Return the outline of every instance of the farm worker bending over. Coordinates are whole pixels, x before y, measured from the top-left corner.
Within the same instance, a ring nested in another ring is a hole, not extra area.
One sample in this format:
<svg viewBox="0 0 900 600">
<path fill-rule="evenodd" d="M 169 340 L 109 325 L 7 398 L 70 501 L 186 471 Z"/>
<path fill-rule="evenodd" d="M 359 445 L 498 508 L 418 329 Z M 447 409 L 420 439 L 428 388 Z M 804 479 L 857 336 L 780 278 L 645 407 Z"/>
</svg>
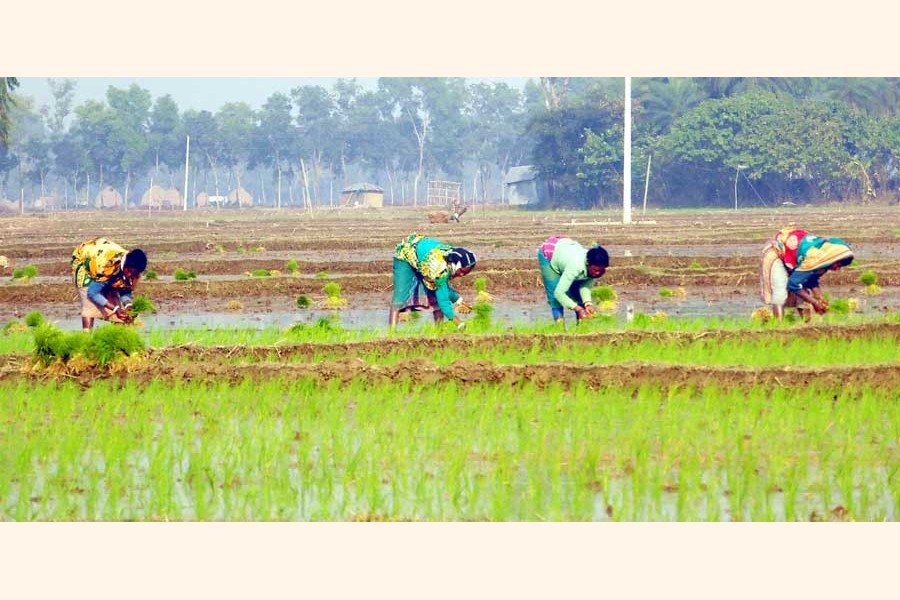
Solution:
<svg viewBox="0 0 900 600">
<path fill-rule="evenodd" d="M 476 260 L 474 254 L 463 248 L 453 247 L 417 234 L 412 234 L 397 246 L 393 262 L 393 295 L 390 308 L 389 323 L 391 330 L 396 327 L 401 311 L 432 308 L 435 322 L 441 322 L 445 317 L 456 323 L 458 329 L 462 329 L 465 324 L 457 315 L 453 305 L 461 304 L 460 295 L 448 285 L 450 279 L 468 274 L 475 266 Z"/>
<path fill-rule="evenodd" d="M 596 314 L 591 295 L 591 290 L 595 283 L 605 272 L 610 263 L 607 251 L 599 244 L 587 249 L 573 239 L 558 234 L 546 240 L 538 250 L 537 255 L 547 299 L 555 321 L 563 321 L 565 308 L 574 310 L 578 321 Z"/>
<path fill-rule="evenodd" d="M 760 279 L 762 301 L 772 305 L 774 315 L 781 321 L 784 316 L 784 306 L 796 307 L 804 321 L 810 319 L 810 306 L 820 315 L 828 310 L 828 304 L 819 287 L 819 277 L 830 270 L 837 270 L 852 263 L 853 254 L 848 244 L 838 238 L 822 238 L 803 230 L 787 228 L 778 232 L 773 241 L 764 248 L 761 260 Z"/>
<path fill-rule="evenodd" d="M 809 303 L 818 314 L 824 314 L 828 309 L 828 304 L 819 287 L 819 278 L 829 271 L 836 271 L 851 264 L 854 258 L 853 252 L 848 244 L 839 238 L 822 238 L 808 233 L 800 242 L 797 252 L 797 267 L 789 276 L 787 284 L 788 293 L 793 295 Z"/>
<path fill-rule="evenodd" d="M 74 249 L 71 261 L 72 270 L 76 287 L 80 298 L 83 330 L 92 330 L 94 317 L 115 322 L 128 323 L 133 320 L 126 311 L 130 306 L 134 288 L 147 265 L 146 253 L 139 249 L 126 250 L 113 242 L 103 238 L 95 238 L 82 243 Z"/>
<path fill-rule="evenodd" d="M 760 295 L 763 303 L 771 305 L 773 315 L 780 321 L 784 319 L 784 305 L 796 307 L 801 316 L 806 318 L 809 308 L 797 305 L 797 297 L 793 295 L 789 296 L 787 288 L 789 274 L 797 267 L 797 252 L 801 241 L 807 234 L 805 230 L 786 228 L 776 233 L 772 241 L 763 248 L 760 264 Z"/>
</svg>

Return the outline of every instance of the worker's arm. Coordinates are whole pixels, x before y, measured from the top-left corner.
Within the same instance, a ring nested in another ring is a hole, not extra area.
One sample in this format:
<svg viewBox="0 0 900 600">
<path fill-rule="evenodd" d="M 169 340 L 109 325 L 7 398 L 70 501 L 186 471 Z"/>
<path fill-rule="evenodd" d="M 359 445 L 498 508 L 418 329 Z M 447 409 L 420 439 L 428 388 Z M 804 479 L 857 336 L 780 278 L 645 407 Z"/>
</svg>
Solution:
<svg viewBox="0 0 900 600">
<path fill-rule="evenodd" d="M 591 291 L 595 284 L 597 280 L 596 278 L 590 278 L 585 280 L 584 280 L 579 289 L 580 296 L 583 304 L 587 305 L 593 303 Z"/>
<path fill-rule="evenodd" d="M 554 297 L 563 307 L 571 310 L 575 310 L 578 304 L 569 297 L 567 293 L 580 271 L 575 267 L 566 267 L 562 273 L 554 291 Z"/>
<path fill-rule="evenodd" d="M 438 306 L 438 307 L 447 319 L 453 320 L 457 317 L 450 297 L 451 296 L 447 278 L 443 278 L 436 281 L 436 285 L 435 294 Z M 458 298 L 458 294 L 454 293 L 455 297 Z"/>
<path fill-rule="evenodd" d="M 107 284 L 100 281 L 92 281 L 88 288 L 87 294 L 90 300 L 98 306 L 114 312 L 120 308 L 117 304 L 111 303 L 104 294 Z"/>
</svg>

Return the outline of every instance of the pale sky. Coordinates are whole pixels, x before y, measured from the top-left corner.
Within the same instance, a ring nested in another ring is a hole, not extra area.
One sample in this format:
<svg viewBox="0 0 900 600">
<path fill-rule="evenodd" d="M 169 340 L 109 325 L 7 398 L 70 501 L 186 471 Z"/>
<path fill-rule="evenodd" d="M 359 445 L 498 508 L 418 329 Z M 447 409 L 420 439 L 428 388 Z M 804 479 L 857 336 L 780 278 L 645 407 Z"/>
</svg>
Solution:
<svg viewBox="0 0 900 600">
<path fill-rule="evenodd" d="M 73 107 L 89 99 L 104 100 L 108 86 L 126 88 L 135 83 L 148 90 L 154 99 L 167 94 L 171 95 L 182 112 L 186 109 L 207 110 L 214 113 L 226 102 L 246 101 L 254 109 L 259 109 L 273 92 L 289 93 L 291 89 L 303 85 L 320 85 L 329 90 L 338 78 L 299 78 L 277 77 L 244 78 L 206 77 L 143 77 L 121 78 L 76 77 L 77 83 Z M 15 92 L 33 97 L 39 106 L 52 104 L 52 96 L 46 78 L 26 77 L 19 78 L 20 86 Z M 505 82 L 512 87 L 522 89 L 528 78 L 467 78 L 467 81 Z M 375 89 L 378 78 L 362 77 L 356 80 L 364 89 Z"/>
</svg>

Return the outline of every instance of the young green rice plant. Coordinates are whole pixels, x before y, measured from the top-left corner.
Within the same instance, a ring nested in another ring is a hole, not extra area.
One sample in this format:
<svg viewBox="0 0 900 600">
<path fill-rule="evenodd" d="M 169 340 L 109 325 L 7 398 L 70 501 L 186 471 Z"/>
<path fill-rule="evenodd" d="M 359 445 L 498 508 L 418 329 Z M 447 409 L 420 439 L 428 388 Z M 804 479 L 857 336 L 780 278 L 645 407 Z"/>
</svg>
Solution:
<svg viewBox="0 0 900 600">
<path fill-rule="evenodd" d="M 769 307 L 761 307 L 753 311 L 751 315 L 751 322 L 758 324 L 763 324 L 768 323 L 775 317 Z"/>
<path fill-rule="evenodd" d="M 609 286 L 597 286 L 591 289 L 591 295 L 593 302 L 598 304 L 605 301 L 613 301 L 617 300 L 617 294 L 614 289 Z"/>
<path fill-rule="evenodd" d="M 174 279 L 178 281 L 185 281 L 196 278 L 196 272 L 184 270 L 180 268 L 176 268 L 174 272 Z"/>
<path fill-rule="evenodd" d="M 876 283 L 873 283 L 866 286 L 864 290 L 864 294 L 872 296 L 880 294 L 882 292 L 882 288 Z"/>
<path fill-rule="evenodd" d="M 262 268 L 255 270 L 251 272 L 251 276 L 256 277 L 269 277 L 273 275 L 270 270 Z"/>
<path fill-rule="evenodd" d="M 297 259 L 290 259 L 286 264 L 286 271 L 292 275 L 297 275 L 299 272 L 299 265 Z"/>
<path fill-rule="evenodd" d="M 235 312 L 243 310 L 244 306 L 240 301 L 236 300 L 231 300 L 225 304 L 225 309 L 229 311 Z"/>
<path fill-rule="evenodd" d="M 156 309 L 155 304 L 144 295 L 136 295 L 133 299 L 130 311 L 132 315 L 139 315 L 143 313 L 155 313 Z"/>
<path fill-rule="evenodd" d="M 101 366 L 105 366 L 115 359 L 124 356 L 136 355 L 144 350 L 144 343 L 141 335 L 131 328 L 112 325 L 98 328 L 90 334 L 82 349 L 86 357 L 92 362 Z"/>
<path fill-rule="evenodd" d="M 592 299 L 600 311 L 607 312 L 613 312 L 618 309 L 617 294 L 610 286 L 599 286 L 592 288 L 591 293 Z"/>
<path fill-rule="evenodd" d="M 32 311 L 25 316 L 24 321 L 26 325 L 30 328 L 34 328 L 44 324 L 45 320 L 42 314 L 38 311 Z"/>
<path fill-rule="evenodd" d="M 287 329 L 286 333 L 293 335 L 298 335 L 306 338 L 321 339 L 331 334 L 336 334 L 342 332 L 343 328 L 341 327 L 339 318 L 335 314 L 330 316 L 318 318 L 313 324 L 301 323 L 296 323 Z"/>
<path fill-rule="evenodd" d="M 154 270 L 147 270 L 144 275 L 144 278 L 151 281 L 154 281 L 158 280 L 158 272 Z"/>
<path fill-rule="evenodd" d="M 868 286 L 874 285 L 878 283 L 878 279 L 877 274 L 873 271 L 869 270 L 864 272 L 860 275 L 860 281 L 863 285 Z"/>
<path fill-rule="evenodd" d="M 477 293 L 476 298 L 476 303 L 483 303 L 487 304 L 494 301 L 494 297 L 487 292 L 487 277 L 478 277 L 474 283 L 474 287 Z"/>
<path fill-rule="evenodd" d="M 6 323 L 2 329 L 3 335 L 13 335 L 28 332 L 30 328 L 24 323 L 20 321 L 16 320 L 11 320 Z"/>
<path fill-rule="evenodd" d="M 326 298 L 322 304 L 324 308 L 335 310 L 346 308 L 348 304 L 346 299 L 341 296 L 341 285 L 335 282 L 329 282 L 323 286 L 322 291 L 326 294 Z"/>
<path fill-rule="evenodd" d="M 297 297 L 296 302 L 297 307 L 303 309 L 309 308 L 312 304 L 311 298 L 304 294 Z"/>
<path fill-rule="evenodd" d="M 474 315 L 471 321 L 472 327 L 475 331 L 484 331 L 490 328 L 492 320 L 491 316 L 493 312 L 494 308 L 490 303 L 478 302 L 472 308 Z"/>
<path fill-rule="evenodd" d="M 829 311 L 838 314 L 848 314 L 850 311 L 850 304 L 849 299 L 839 298 L 831 301 L 829 305 Z"/>
<path fill-rule="evenodd" d="M 226 251 L 223 245 L 219 244 L 218 243 L 215 247 L 215 251 L 220 254 L 224 254 Z"/>
<path fill-rule="evenodd" d="M 42 365 L 46 366 L 56 359 L 66 362 L 82 349 L 86 342 L 86 334 L 80 332 L 68 333 L 51 324 L 45 323 L 33 328 L 34 346 L 33 355 Z"/>
<path fill-rule="evenodd" d="M 689 269 L 694 270 L 700 270 L 704 267 L 697 261 L 692 261 L 689 266 Z"/>
<path fill-rule="evenodd" d="M 38 275 L 38 268 L 30 264 L 20 268 L 13 270 L 13 279 L 18 280 L 26 281 Z"/>
<path fill-rule="evenodd" d="M 658 293 L 661 298 L 670 298 L 672 297 L 674 293 L 672 289 L 665 287 L 661 288 L 660 288 Z"/>
<path fill-rule="evenodd" d="M 318 279 L 326 279 L 330 278 L 330 274 L 324 271 L 320 271 L 315 274 L 315 278 Z"/>
<path fill-rule="evenodd" d="M 242 246 L 238 246 L 235 250 L 236 253 L 239 254 L 245 254 L 247 249 Z"/>
<path fill-rule="evenodd" d="M 256 253 L 261 253 L 266 251 L 265 247 L 264 247 L 260 245 L 252 248 L 251 247 L 251 252 Z"/>
</svg>

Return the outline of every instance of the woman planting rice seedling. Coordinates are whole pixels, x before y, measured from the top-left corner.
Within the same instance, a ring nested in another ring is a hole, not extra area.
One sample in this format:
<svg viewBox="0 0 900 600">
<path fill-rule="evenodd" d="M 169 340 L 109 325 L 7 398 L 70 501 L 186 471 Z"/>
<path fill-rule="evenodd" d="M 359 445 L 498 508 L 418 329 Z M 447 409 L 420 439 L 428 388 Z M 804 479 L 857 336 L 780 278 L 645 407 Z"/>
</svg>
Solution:
<svg viewBox="0 0 900 600">
<path fill-rule="evenodd" d="M 789 273 L 796 268 L 797 252 L 800 242 L 806 234 L 804 230 L 787 228 L 777 232 L 773 239 L 763 249 L 760 264 L 760 295 L 764 304 L 772 305 L 772 313 L 780 322 L 784 317 L 784 307 L 788 301 L 787 285 Z M 808 308 L 796 306 L 796 296 L 790 306 L 795 306 L 802 316 Z"/>
<path fill-rule="evenodd" d="M 822 238 L 808 233 L 800 242 L 797 253 L 797 268 L 790 274 L 787 285 L 788 293 L 809 303 L 818 314 L 824 314 L 828 309 L 828 304 L 819 287 L 819 278 L 829 271 L 838 271 L 843 267 L 851 264 L 854 258 L 853 252 L 847 243 L 839 238 Z"/>
<path fill-rule="evenodd" d="M 80 298 L 81 306 L 82 325 L 84 330 L 92 329 L 95 317 L 114 322 L 129 323 L 134 319 L 127 312 L 131 305 L 134 288 L 147 265 L 146 253 L 139 249 L 126 250 L 117 244 L 104 238 L 95 238 L 82 243 L 74 249 L 71 261 L 73 277 Z"/>
<path fill-rule="evenodd" d="M 441 322 L 445 317 L 455 323 L 460 330 L 465 324 L 457 315 L 453 305 L 461 304 L 460 295 L 448 285 L 450 279 L 466 275 L 474 269 L 476 262 L 474 254 L 464 248 L 454 247 L 414 233 L 398 244 L 393 261 L 393 294 L 389 316 L 389 327 L 394 330 L 398 322 L 401 311 L 432 308 L 435 322 Z"/>
<path fill-rule="evenodd" d="M 592 316 L 597 312 L 592 300 L 591 290 L 596 282 L 605 272 L 610 263 L 607 251 L 598 244 L 588 249 L 569 237 L 558 235 L 546 240 L 536 252 L 548 303 L 554 320 L 560 322 L 564 319 L 564 308 L 574 310 L 578 321 Z"/>
<path fill-rule="evenodd" d="M 803 230 L 787 228 L 778 232 L 773 241 L 764 248 L 760 265 L 761 296 L 764 303 L 772 305 L 773 315 L 779 320 L 784 320 L 784 306 L 796 307 L 803 319 L 810 320 L 810 307 L 819 314 L 824 314 L 828 309 L 828 304 L 819 287 L 819 278 L 829 270 L 837 270 L 852 263 L 853 254 L 848 244 L 838 238 L 822 238 Z"/>
</svg>

